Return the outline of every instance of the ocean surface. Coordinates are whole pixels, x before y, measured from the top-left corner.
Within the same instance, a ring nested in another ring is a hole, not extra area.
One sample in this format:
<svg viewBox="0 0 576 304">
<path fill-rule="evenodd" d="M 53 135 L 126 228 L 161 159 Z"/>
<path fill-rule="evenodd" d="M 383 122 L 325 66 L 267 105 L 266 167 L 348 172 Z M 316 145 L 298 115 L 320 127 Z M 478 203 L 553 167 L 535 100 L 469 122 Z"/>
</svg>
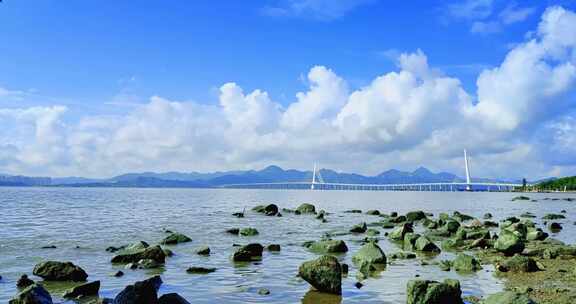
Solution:
<svg viewBox="0 0 576 304">
<path fill-rule="evenodd" d="M 349 209 L 377 209 L 384 213 L 420 210 L 434 213 L 458 211 L 481 218 L 485 212 L 493 213 L 495 221 L 528 211 L 539 216 L 533 221 L 542 224 L 541 215 L 567 210 L 564 230 L 553 237 L 572 244 L 576 241 L 575 226 L 571 224 L 576 220 L 574 203 L 560 200 L 542 200 L 546 198 L 576 197 L 574 194 L 529 194 L 536 202 L 512 202 L 513 193 L 417 192 L 371 192 L 349 191 L 164 189 L 51 188 L 0 188 L 0 303 L 5 303 L 17 293 L 15 285 L 20 275 L 25 273 L 35 280 L 42 280 L 31 275 L 34 265 L 43 260 L 71 261 L 86 270 L 90 280 L 101 280 L 100 296 L 112 298 L 127 285 L 160 273 L 164 282 L 158 294 L 176 292 L 193 303 L 406 303 L 406 281 L 416 278 L 438 280 L 453 278 L 460 279 L 464 295 L 484 295 L 500 291 L 503 285 L 494 275 L 490 265 L 477 273 L 466 275 L 440 271 L 436 265 L 421 266 L 422 259 L 395 261 L 376 277 L 364 280 L 362 289 L 355 288 L 357 269 L 351 265 L 351 257 L 358 250 L 365 235 L 345 235 L 339 238 L 346 242 L 350 250 L 338 258 L 351 266 L 349 275 L 343 279 L 343 297 L 329 296 L 310 291 L 310 285 L 297 277 L 298 267 L 303 262 L 318 257 L 301 246 L 305 240 L 319 240 L 326 232 L 346 232 L 354 224 L 382 220 L 376 216 L 342 213 Z M 193 242 L 168 247 L 175 253 L 161 270 L 128 270 L 110 263 L 113 254 L 105 251 L 106 247 L 123 245 L 142 240 L 152 244 L 158 243 L 166 236 L 165 229 L 181 232 L 191 237 Z M 249 211 L 254 205 L 274 203 L 281 208 L 294 208 L 305 201 L 329 212 L 326 224 L 310 216 L 284 213 L 282 217 L 269 217 Z M 230 257 L 234 250 L 233 244 L 244 244 L 256 241 L 264 245 L 275 243 L 283 246 L 280 253 L 264 252 L 263 261 L 240 266 L 231 262 Z M 234 227 L 255 227 L 261 234 L 251 237 L 232 236 L 223 231 Z M 62 293 L 70 284 L 44 284 L 58 303 L 74 303 L 60 298 Z M 388 254 L 401 250 L 397 245 L 389 242 L 383 234 L 387 230 L 381 230 L 379 246 Z M 193 275 L 185 272 L 189 266 L 215 267 L 218 271 L 205 275 Z M 209 246 L 213 252 L 207 257 L 195 255 L 194 250 L 203 245 Z M 231 214 L 246 208 L 246 218 L 235 218 Z M 268 288 L 271 293 L 265 296 L 257 294 L 260 288 Z M 118 270 L 126 272 L 120 279 L 110 275 Z M 434 259 L 452 258 L 452 254 L 444 252 Z M 57 249 L 40 249 L 53 244 Z"/>
</svg>

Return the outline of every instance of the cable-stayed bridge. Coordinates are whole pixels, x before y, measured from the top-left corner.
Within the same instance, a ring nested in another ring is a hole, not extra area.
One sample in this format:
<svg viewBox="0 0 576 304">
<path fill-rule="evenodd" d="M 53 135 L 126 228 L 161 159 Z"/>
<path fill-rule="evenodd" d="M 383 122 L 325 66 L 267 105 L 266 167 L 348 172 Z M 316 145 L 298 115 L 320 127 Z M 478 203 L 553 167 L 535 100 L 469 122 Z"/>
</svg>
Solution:
<svg viewBox="0 0 576 304">
<path fill-rule="evenodd" d="M 388 184 L 361 184 L 339 183 L 325 182 L 316 164 L 314 166 L 311 181 L 293 182 L 250 183 L 242 184 L 230 184 L 220 186 L 224 188 L 261 189 L 290 189 L 313 190 L 337 190 L 360 191 L 440 191 L 444 192 L 457 191 L 486 191 L 509 192 L 524 186 L 523 184 L 490 182 L 474 182 L 470 175 L 469 158 L 466 150 L 464 150 L 464 162 L 466 177 L 466 182 L 444 182 L 422 183 Z"/>
</svg>

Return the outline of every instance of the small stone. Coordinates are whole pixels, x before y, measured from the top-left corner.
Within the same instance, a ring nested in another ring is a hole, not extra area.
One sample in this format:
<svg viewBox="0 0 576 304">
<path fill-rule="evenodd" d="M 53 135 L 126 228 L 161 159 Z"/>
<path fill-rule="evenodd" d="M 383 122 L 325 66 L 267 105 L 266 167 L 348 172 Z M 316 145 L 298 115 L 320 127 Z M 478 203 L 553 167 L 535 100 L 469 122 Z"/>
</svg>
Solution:
<svg viewBox="0 0 576 304">
<path fill-rule="evenodd" d="M 119 270 L 120 271 L 118 271 L 111 276 L 118 277 L 122 277 L 124 274 L 124 272 L 123 272 Z"/>
<path fill-rule="evenodd" d="M 281 246 L 278 244 L 271 244 L 267 246 L 267 250 L 273 252 L 277 252 L 281 251 Z"/>
<path fill-rule="evenodd" d="M 261 295 L 268 295 L 270 294 L 270 290 L 269 290 L 265 288 L 261 288 L 258 290 L 258 294 Z"/>
<path fill-rule="evenodd" d="M 258 230 L 254 228 L 250 228 L 244 228 L 240 229 L 239 234 L 243 236 L 254 236 L 259 234 Z"/>
<path fill-rule="evenodd" d="M 350 232 L 355 233 L 363 233 L 367 231 L 367 224 L 364 222 L 353 226 L 350 230 Z"/>
<path fill-rule="evenodd" d="M 180 233 L 173 233 L 168 236 L 162 241 L 162 244 L 167 245 L 174 245 L 182 243 L 190 242 L 193 240 L 192 239 L 185 235 Z"/>
<path fill-rule="evenodd" d="M 201 255 L 209 255 L 211 251 L 209 247 L 207 246 L 203 246 L 201 247 L 196 250 L 196 254 Z"/>
<path fill-rule="evenodd" d="M 186 271 L 187 273 L 192 274 L 206 274 L 211 273 L 216 271 L 216 268 L 195 267 L 194 267 L 189 267 Z"/>
<path fill-rule="evenodd" d="M 364 285 L 360 282 L 356 282 L 355 285 L 355 286 L 357 289 L 361 289 L 363 286 Z"/>
</svg>

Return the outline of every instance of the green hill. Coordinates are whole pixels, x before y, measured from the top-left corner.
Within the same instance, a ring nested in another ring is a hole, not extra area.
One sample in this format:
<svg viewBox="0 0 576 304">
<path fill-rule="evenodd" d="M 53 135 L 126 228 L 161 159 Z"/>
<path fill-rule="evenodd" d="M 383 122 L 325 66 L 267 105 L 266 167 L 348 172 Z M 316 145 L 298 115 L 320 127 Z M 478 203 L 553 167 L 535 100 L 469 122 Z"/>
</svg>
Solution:
<svg viewBox="0 0 576 304">
<path fill-rule="evenodd" d="M 545 190 L 558 190 L 563 191 L 566 187 L 566 190 L 572 190 L 572 191 L 576 190 L 576 176 L 571 176 L 573 177 L 566 177 L 558 179 L 548 181 L 540 183 L 537 187 L 540 189 Z"/>
</svg>

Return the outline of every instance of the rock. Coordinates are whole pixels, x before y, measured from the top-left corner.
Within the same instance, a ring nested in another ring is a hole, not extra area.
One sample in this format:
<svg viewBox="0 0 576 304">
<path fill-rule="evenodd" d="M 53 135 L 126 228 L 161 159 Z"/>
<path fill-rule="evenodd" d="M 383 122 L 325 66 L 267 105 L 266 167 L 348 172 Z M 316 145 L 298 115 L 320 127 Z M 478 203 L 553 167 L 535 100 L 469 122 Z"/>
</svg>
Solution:
<svg viewBox="0 0 576 304">
<path fill-rule="evenodd" d="M 158 300 L 158 304 L 190 304 L 189 302 L 182 297 L 176 293 L 169 293 L 161 296 Z"/>
<path fill-rule="evenodd" d="M 422 211 L 414 211 L 406 213 L 406 220 L 412 222 L 422 220 L 426 218 L 426 216 L 424 212 Z"/>
<path fill-rule="evenodd" d="M 367 235 L 370 236 L 375 236 L 380 234 L 380 231 L 379 231 L 375 229 L 368 229 L 366 232 Z"/>
<path fill-rule="evenodd" d="M 389 218 L 388 220 L 393 223 L 397 223 L 395 224 L 406 222 L 407 220 L 406 216 L 402 215 L 401 216 L 393 217 Z"/>
<path fill-rule="evenodd" d="M 142 269 L 152 269 L 161 267 L 164 264 L 161 264 L 152 259 L 142 259 L 136 264 L 137 268 Z"/>
<path fill-rule="evenodd" d="M 247 228 L 243 228 L 239 230 L 239 234 L 243 236 L 254 236 L 259 234 L 258 230 L 254 228 L 250 228 L 251 227 Z"/>
<path fill-rule="evenodd" d="M 484 221 L 483 225 L 488 228 L 493 227 L 499 227 L 499 224 L 495 222 L 491 221 Z"/>
<path fill-rule="evenodd" d="M 457 232 L 460 227 L 460 223 L 457 221 L 450 219 L 449 220 L 448 219 L 442 228 L 451 233 L 453 233 Z"/>
<path fill-rule="evenodd" d="M 114 299 L 113 304 L 134 304 L 139 303 L 154 304 L 158 304 L 157 292 L 162 283 L 160 276 L 155 276 L 143 281 L 139 281 L 132 285 L 129 285 L 117 295 Z"/>
<path fill-rule="evenodd" d="M 420 236 L 416 241 L 414 246 L 417 251 L 428 252 L 435 252 L 437 253 L 441 251 L 439 247 L 435 245 L 432 241 L 425 236 Z"/>
<path fill-rule="evenodd" d="M 216 271 L 216 268 L 195 267 L 194 267 L 189 267 L 186 271 L 187 273 L 194 274 L 206 274 L 211 273 Z"/>
<path fill-rule="evenodd" d="M 542 217 L 542 219 L 549 220 L 565 219 L 565 216 L 561 214 L 546 214 L 546 215 Z"/>
<path fill-rule="evenodd" d="M 268 216 L 274 216 L 278 214 L 279 209 L 277 205 L 273 204 L 269 204 L 264 208 L 263 213 L 264 213 Z"/>
<path fill-rule="evenodd" d="M 456 271 L 467 272 L 474 272 L 478 270 L 483 269 L 482 268 L 479 262 L 473 257 L 469 255 L 463 254 L 458 254 L 456 258 L 453 262 L 452 265 Z"/>
<path fill-rule="evenodd" d="M 211 251 L 209 247 L 207 246 L 203 246 L 195 250 L 196 254 L 201 255 L 209 255 Z"/>
<path fill-rule="evenodd" d="M 42 246 L 41 249 L 57 249 L 57 246 L 53 245 L 45 245 L 47 246 Z"/>
<path fill-rule="evenodd" d="M 467 221 L 472 220 L 475 218 L 469 215 L 463 214 L 457 211 L 454 211 L 453 214 L 452 218 L 453 218 L 460 222 L 464 222 Z"/>
<path fill-rule="evenodd" d="M 394 211 L 390 213 L 390 217 L 397 217 L 398 215 L 398 213 Z"/>
<path fill-rule="evenodd" d="M 125 246 L 123 246 L 122 250 L 124 253 L 129 252 L 136 252 L 144 250 L 149 247 L 149 244 L 147 242 L 143 241 L 138 241 L 138 242 Z"/>
<path fill-rule="evenodd" d="M 123 272 L 119 270 L 120 271 L 118 271 L 112 275 L 115 277 L 122 277 L 124 274 L 124 272 Z"/>
<path fill-rule="evenodd" d="M 25 274 L 23 274 L 18 280 L 16 286 L 18 287 L 16 288 L 22 289 L 32 285 L 36 283 L 33 280 L 29 279 L 27 275 Z"/>
<path fill-rule="evenodd" d="M 502 272 L 534 272 L 540 270 L 535 260 L 529 257 L 518 255 L 516 255 L 497 265 L 496 269 Z"/>
<path fill-rule="evenodd" d="M 365 213 L 368 215 L 376 215 L 376 216 L 380 215 L 380 212 L 377 210 L 370 210 Z"/>
<path fill-rule="evenodd" d="M 491 213 L 485 213 L 483 217 L 483 219 L 491 219 L 493 217 Z"/>
<path fill-rule="evenodd" d="M 318 241 L 310 243 L 307 247 L 312 251 L 325 254 L 330 253 L 344 253 L 348 251 L 348 248 L 344 241 L 340 240 L 320 240 L 322 241 Z"/>
<path fill-rule="evenodd" d="M 37 276 L 41 277 L 45 280 L 52 281 L 74 281 L 76 282 L 85 281 L 88 275 L 83 269 L 77 266 L 70 262 L 46 261 L 38 264 L 34 267 L 33 274 Z"/>
<path fill-rule="evenodd" d="M 9 304 L 52 304 L 53 302 L 51 296 L 42 286 L 37 284 L 34 284 L 27 287 L 19 293 L 12 299 L 9 302 Z"/>
<path fill-rule="evenodd" d="M 374 243 L 370 242 L 362 246 L 358 251 L 352 258 L 352 261 L 357 264 L 360 265 L 366 262 L 370 264 L 380 264 L 385 265 L 387 260 L 386 256 L 379 246 Z"/>
<path fill-rule="evenodd" d="M 415 243 L 416 241 L 420 236 L 419 234 L 411 233 L 406 233 L 404 237 L 403 244 L 402 248 L 405 250 L 414 250 Z"/>
<path fill-rule="evenodd" d="M 240 218 L 244 218 L 244 212 L 236 212 L 232 214 L 234 216 Z"/>
<path fill-rule="evenodd" d="M 355 233 L 362 233 L 366 232 L 367 228 L 367 224 L 364 222 L 353 226 L 350 230 L 350 232 Z"/>
<path fill-rule="evenodd" d="M 510 291 L 506 291 L 494 294 L 487 297 L 481 304 L 536 304 L 536 302 L 532 301 L 526 294 L 522 294 Z"/>
<path fill-rule="evenodd" d="M 271 244 L 267 246 L 267 250 L 271 252 L 277 252 L 281 251 L 281 246 L 278 244 Z"/>
<path fill-rule="evenodd" d="M 352 210 L 347 210 L 343 212 L 345 213 L 362 213 L 362 211 L 358 209 L 350 209 Z"/>
<path fill-rule="evenodd" d="M 448 260 L 441 260 L 438 265 L 439 265 L 440 270 L 445 271 L 450 271 L 450 270 L 452 266 L 452 262 Z"/>
<path fill-rule="evenodd" d="M 95 281 L 93 282 L 92 282 L 73 287 L 73 288 L 65 292 L 63 296 L 65 298 L 79 298 L 89 296 L 97 296 L 99 291 L 100 285 L 100 281 Z"/>
<path fill-rule="evenodd" d="M 132 253 L 127 253 L 118 255 L 112 258 L 111 262 L 114 263 L 123 264 L 132 263 L 136 263 L 141 260 L 151 259 L 160 264 L 164 264 L 166 255 L 161 247 L 157 245 L 158 246 L 149 247 L 144 250 Z"/>
<path fill-rule="evenodd" d="M 548 236 L 549 235 L 541 230 L 542 229 L 531 228 L 530 230 L 529 228 L 526 237 L 526 239 L 530 241 L 538 240 L 540 241 L 545 240 Z"/>
<path fill-rule="evenodd" d="M 315 208 L 315 206 L 311 204 L 305 203 L 302 204 L 295 210 L 301 214 L 312 213 L 316 213 Z"/>
<path fill-rule="evenodd" d="M 190 242 L 193 240 L 192 239 L 185 235 L 180 233 L 173 233 L 168 236 L 162 241 L 162 244 L 167 245 L 173 245 L 183 243 Z"/>
<path fill-rule="evenodd" d="M 400 240 L 404 240 L 404 236 L 408 233 L 414 232 L 411 224 L 406 223 L 402 225 L 398 227 L 397 227 L 390 232 L 389 237 L 390 239 L 400 241 Z"/>
<path fill-rule="evenodd" d="M 238 262 L 248 262 L 256 260 L 260 260 L 262 258 L 263 246 L 257 243 L 252 243 L 247 245 L 239 247 L 235 253 L 233 255 L 233 261 Z"/>
<path fill-rule="evenodd" d="M 561 224 L 556 222 L 553 222 L 548 224 L 548 228 L 551 232 L 556 233 L 562 230 L 563 226 L 562 228 Z"/>
<path fill-rule="evenodd" d="M 513 198 L 512 197 L 512 201 L 529 201 L 530 199 L 529 197 L 525 196 L 517 196 Z"/>
<path fill-rule="evenodd" d="M 535 215 L 530 212 L 525 212 L 521 214 L 520 217 L 525 218 L 536 218 L 536 215 Z"/>
<path fill-rule="evenodd" d="M 462 304 L 460 284 L 458 280 L 446 279 L 443 283 L 425 280 L 413 280 L 408 282 L 407 287 L 407 304 Z"/>
<path fill-rule="evenodd" d="M 258 294 L 261 295 L 268 295 L 270 294 L 270 290 L 269 290 L 265 288 L 261 288 L 258 290 Z"/>
<path fill-rule="evenodd" d="M 316 289 L 320 291 L 340 295 L 341 293 L 341 285 L 342 271 L 341 266 L 336 258 L 328 255 L 324 255 L 315 260 L 304 262 L 299 268 L 299 276 L 306 281 Z"/>
<path fill-rule="evenodd" d="M 506 230 L 501 230 L 498 238 L 494 244 L 494 248 L 500 252 L 510 256 L 516 253 L 521 253 L 525 246 L 522 240 L 514 233 L 510 231 Z"/>
<path fill-rule="evenodd" d="M 416 254 L 409 252 L 397 252 L 389 255 L 387 256 L 391 259 L 414 259 L 416 258 Z"/>
<path fill-rule="evenodd" d="M 262 205 L 258 205 L 254 207 L 251 210 L 255 212 L 261 213 L 265 213 L 264 212 L 266 206 Z"/>
<path fill-rule="evenodd" d="M 172 257 L 174 255 L 173 251 L 169 249 L 163 248 L 163 251 L 166 257 Z"/>
<path fill-rule="evenodd" d="M 227 233 L 235 235 L 239 235 L 240 229 L 238 228 L 230 228 L 232 229 L 227 229 L 226 232 Z"/>
</svg>

